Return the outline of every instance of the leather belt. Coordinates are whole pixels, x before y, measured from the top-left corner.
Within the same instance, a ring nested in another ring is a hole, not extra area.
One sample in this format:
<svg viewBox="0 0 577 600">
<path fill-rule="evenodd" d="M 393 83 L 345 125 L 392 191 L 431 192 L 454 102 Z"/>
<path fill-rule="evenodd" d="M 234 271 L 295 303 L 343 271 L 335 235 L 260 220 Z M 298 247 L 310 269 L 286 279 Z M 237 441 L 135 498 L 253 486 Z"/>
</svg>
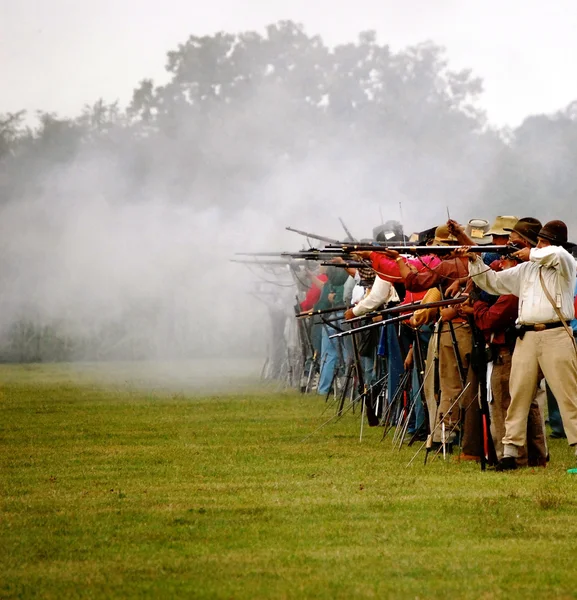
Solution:
<svg viewBox="0 0 577 600">
<path fill-rule="evenodd" d="M 527 324 L 518 325 L 517 329 L 524 332 L 531 331 L 542 331 L 555 328 L 562 327 L 566 324 L 560 320 L 556 322 L 545 323 Z"/>
</svg>

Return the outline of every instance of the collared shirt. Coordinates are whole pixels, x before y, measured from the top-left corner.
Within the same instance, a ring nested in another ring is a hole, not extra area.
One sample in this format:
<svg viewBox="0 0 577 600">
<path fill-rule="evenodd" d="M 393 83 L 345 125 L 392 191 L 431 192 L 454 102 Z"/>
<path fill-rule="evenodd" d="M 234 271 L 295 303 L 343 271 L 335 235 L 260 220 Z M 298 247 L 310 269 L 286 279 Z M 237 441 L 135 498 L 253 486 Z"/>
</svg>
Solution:
<svg viewBox="0 0 577 600">
<path fill-rule="evenodd" d="M 559 321 L 559 317 L 545 294 L 541 284 L 539 272 L 542 272 L 544 284 L 547 288 L 564 320 L 569 321 L 575 317 L 574 304 L 574 289 L 577 264 L 569 252 L 558 246 L 550 246 L 542 248 L 532 248 L 530 254 L 530 260 L 515 267 L 498 272 L 489 269 L 480 259 L 469 264 L 469 273 L 480 288 L 494 295 L 513 294 L 519 298 L 519 309 L 518 320 L 520 324 L 546 323 Z"/>
<path fill-rule="evenodd" d="M 375 309 L 386 302 L 398 302 L 399 298 L 393 285 L 389 282 L 377 276 L 373 285 L 368 295 L 355 306 L 352 310 L 355 316 L 361 316 Z"/>
<path fill-rule="evenodd" d="M 373 268 L 380 277 L 394 283 L 403 281 L 400 272 L 398 264 L 396 260 L 390 259 L 378 252 L 371 252 L 370 257 Z M 410 266 L 414 267 L 419 271 L 427 270 L 429 268 L 433 268 L 442 262 L 436 255 L 427 255 L 419 258 L 410 258 L 406 259 L 406 263 Z"/>
</svg>

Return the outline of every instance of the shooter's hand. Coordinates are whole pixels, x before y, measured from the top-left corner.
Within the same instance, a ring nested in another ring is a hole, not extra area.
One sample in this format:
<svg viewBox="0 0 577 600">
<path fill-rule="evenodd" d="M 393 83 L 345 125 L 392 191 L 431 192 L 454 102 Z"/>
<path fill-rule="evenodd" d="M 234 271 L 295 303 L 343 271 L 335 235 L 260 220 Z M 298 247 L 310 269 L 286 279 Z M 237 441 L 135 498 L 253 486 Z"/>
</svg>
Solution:
<svg viewBox="0 0 577 600">
<path fill-rule="evenodd" d="M 344 319 L 347 320 L 351 320 L 349 319 L 355 318 L 355 315 L 352 308 L 348 308 L 350 309 L 347 309 L 344 315 Z"/>
<path fill-rule="evenodd" d="M 454 255 L 468 258 L 470 262 L 475 262 L 479 258 L 476 253 L 470 251 L 470 246 L 462 246 L 454 249 Z"/>
<path fill-rule="evenodd" d="M 447 222 L 447 226 L 450 234 L 456 237 L 460 234 L 464 233 L 464 229 L 463 228 L 458 222 L 451 219 L 450 218 Z"/>
<path fill-rule="evenodd" d="M 412 368 L 413 364 L 413 348 L 411 347 L 404 361 L 404 368 L 405 370 L 409 370 Z"/>
<path fill-rule="evenodd" d="M 449 306 L 441 308 L 440 312 L 441 318 L 443 322 L 451 321 L 452 320 L 458 316 L 458 314 L 455 308 L 451 306 Z"/>
<path fill-rule="evenodd" d="M 389 248 L 387 249 L 377 251 L 382 254 L 386 257 L 392 260 L 397 260 L 395 259 L 399 257 L 399 252 L 395 250 Z"/>
<path fill-rule="evenodd" d="M 521 261 L 525 262 L 529 261 L 530 257 L 530 248 L 524 248 L 512 254 L 512 256 L 516 258 Z"/>
<path fill-rule="evenodd" d="M 445 292 L 445 295 L 449 297 L 454 297 L 461 292 L 461 289 L 460 280 L 456 280 L 450 284 L 447 288 Z"/>
<path fill-rule="evenodd" d="M 458 313 L 463 316 L 473 315 L 474 313 L 474 309 L 472 305 L 467 302 L 465 302 L 457 308 Z"/>
</svg>

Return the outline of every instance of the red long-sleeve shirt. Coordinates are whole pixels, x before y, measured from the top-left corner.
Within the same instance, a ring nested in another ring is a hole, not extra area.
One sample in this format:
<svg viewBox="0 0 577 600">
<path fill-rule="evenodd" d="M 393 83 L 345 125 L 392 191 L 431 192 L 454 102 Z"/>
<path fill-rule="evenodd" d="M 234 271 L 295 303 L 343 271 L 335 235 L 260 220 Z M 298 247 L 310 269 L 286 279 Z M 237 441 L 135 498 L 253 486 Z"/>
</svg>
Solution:
<svg viewBox="0 0 577 600">
<path fill-rule="evenodd" d="M 450 258 L 442 261 L 437 265 L 433 267 L 425 269 L 417 273 L 412 272 L 405 278 L 405 285 L 406 289 L 414 292 L 421 292 L 437 286 L 443 291 L 457 279 L 468 277 L 468 265 L 460 258 Z"/>
<path fill-rule="evenodd" d="M 503 295 L 491 306 L 486 302 L 478 300 L 473 304 L 475 324 L 483 333 L 487 341 L 491 341 L 491 336 L 493 336 L 492 343 L 503 346 L 506 342 L 505 335 L 505 331 L 514 324 L 518 314 L 519 297 L 512 295 Z"/>
<path fill-rule="evenodd" d="M 305 311 L 312 310 L 314 306 L 320 298 L 322 290 L 322 287 L 312 284 L 308 290 L 306 295 L 300 306 L 301 311 Z M 325 284 L 328 280 L 327 274 L 321 274 L 316 277 Z"/>
<path fill-rule="evenodd" d="M 403 282 L 398 265 L 396 261 L 388 258 L 381 253 L 376 252 L 372 252 L 370 257 L 373 268 L 380 277 L 392 283 L 397 282 Z M 424 272 L 437 266 L 441 263 L 441 259 L 433 255 L 428 255 L 420 258 L 410 258 L 406 260 L 406 263 L 414 267 L 420 272 Z M 409 290 L 406 286 L 406 294 L 402 304 L 406 304 L 413 303 L 420 300 L 424 297 L 426 290 Z"/>
</svg>

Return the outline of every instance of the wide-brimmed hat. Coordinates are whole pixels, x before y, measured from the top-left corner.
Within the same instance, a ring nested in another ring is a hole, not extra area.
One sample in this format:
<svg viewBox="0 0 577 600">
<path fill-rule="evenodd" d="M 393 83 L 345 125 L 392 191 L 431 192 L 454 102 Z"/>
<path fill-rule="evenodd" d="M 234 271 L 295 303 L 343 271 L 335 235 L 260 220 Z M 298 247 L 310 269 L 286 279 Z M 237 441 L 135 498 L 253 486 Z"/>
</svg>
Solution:
<svg viewBox="0 0 577 600">
<path fill-rule="evenodd" d="M 545 224 L 538 233 L 538 237 L 549 241 L 552 245 L 561 246 L 571 251 L 575 244 L 568 242 L 568 234 L 567 225 L 562 221 L 556 219 Z"/>
<path fill-rule="evenodd" d="M 465 232 L 470 239 L 477 245 L 487 245 L 492 243 L 492 236 L 487 233 L 490 229 L 490 225 L 488 221 L 484 219 L 471 219 L 465 227 Z"/>
<path fill-rule="evenodd" d="M 531 217 L 525 217 L 518 220 L 516 224 L 512 228 L 504 227 L 505 231 L 509 232 L 514 231 L 532 246 L 537 246 L 537 239 L 539 232 L 542 228 L 542 224 L 538 219 Z"/>
<path fill-rule="evenodd" d="M 435 237 L 436 227 L 432 227 L 417 233 L 417 240 L 418 245 L 427 245 L 433 242 Z"/>
<path fill-rule="evenodd" d="M 519 218 L 515 216 L 498 216 L 495 220 L 490 229 L 490 230 L 486 232 L 487 235 L 508 236 L 510 232 L 506 229 L 512 229 L 515 225 Z"/>
<path fill-rule="evenodd" d="M 434 245 L 453 245 L 457 243 L 457 238 L 450 234 L 448 226 L 444 224 L 437 227 L 435 231 L 434 240 Z"/>
</svg>

